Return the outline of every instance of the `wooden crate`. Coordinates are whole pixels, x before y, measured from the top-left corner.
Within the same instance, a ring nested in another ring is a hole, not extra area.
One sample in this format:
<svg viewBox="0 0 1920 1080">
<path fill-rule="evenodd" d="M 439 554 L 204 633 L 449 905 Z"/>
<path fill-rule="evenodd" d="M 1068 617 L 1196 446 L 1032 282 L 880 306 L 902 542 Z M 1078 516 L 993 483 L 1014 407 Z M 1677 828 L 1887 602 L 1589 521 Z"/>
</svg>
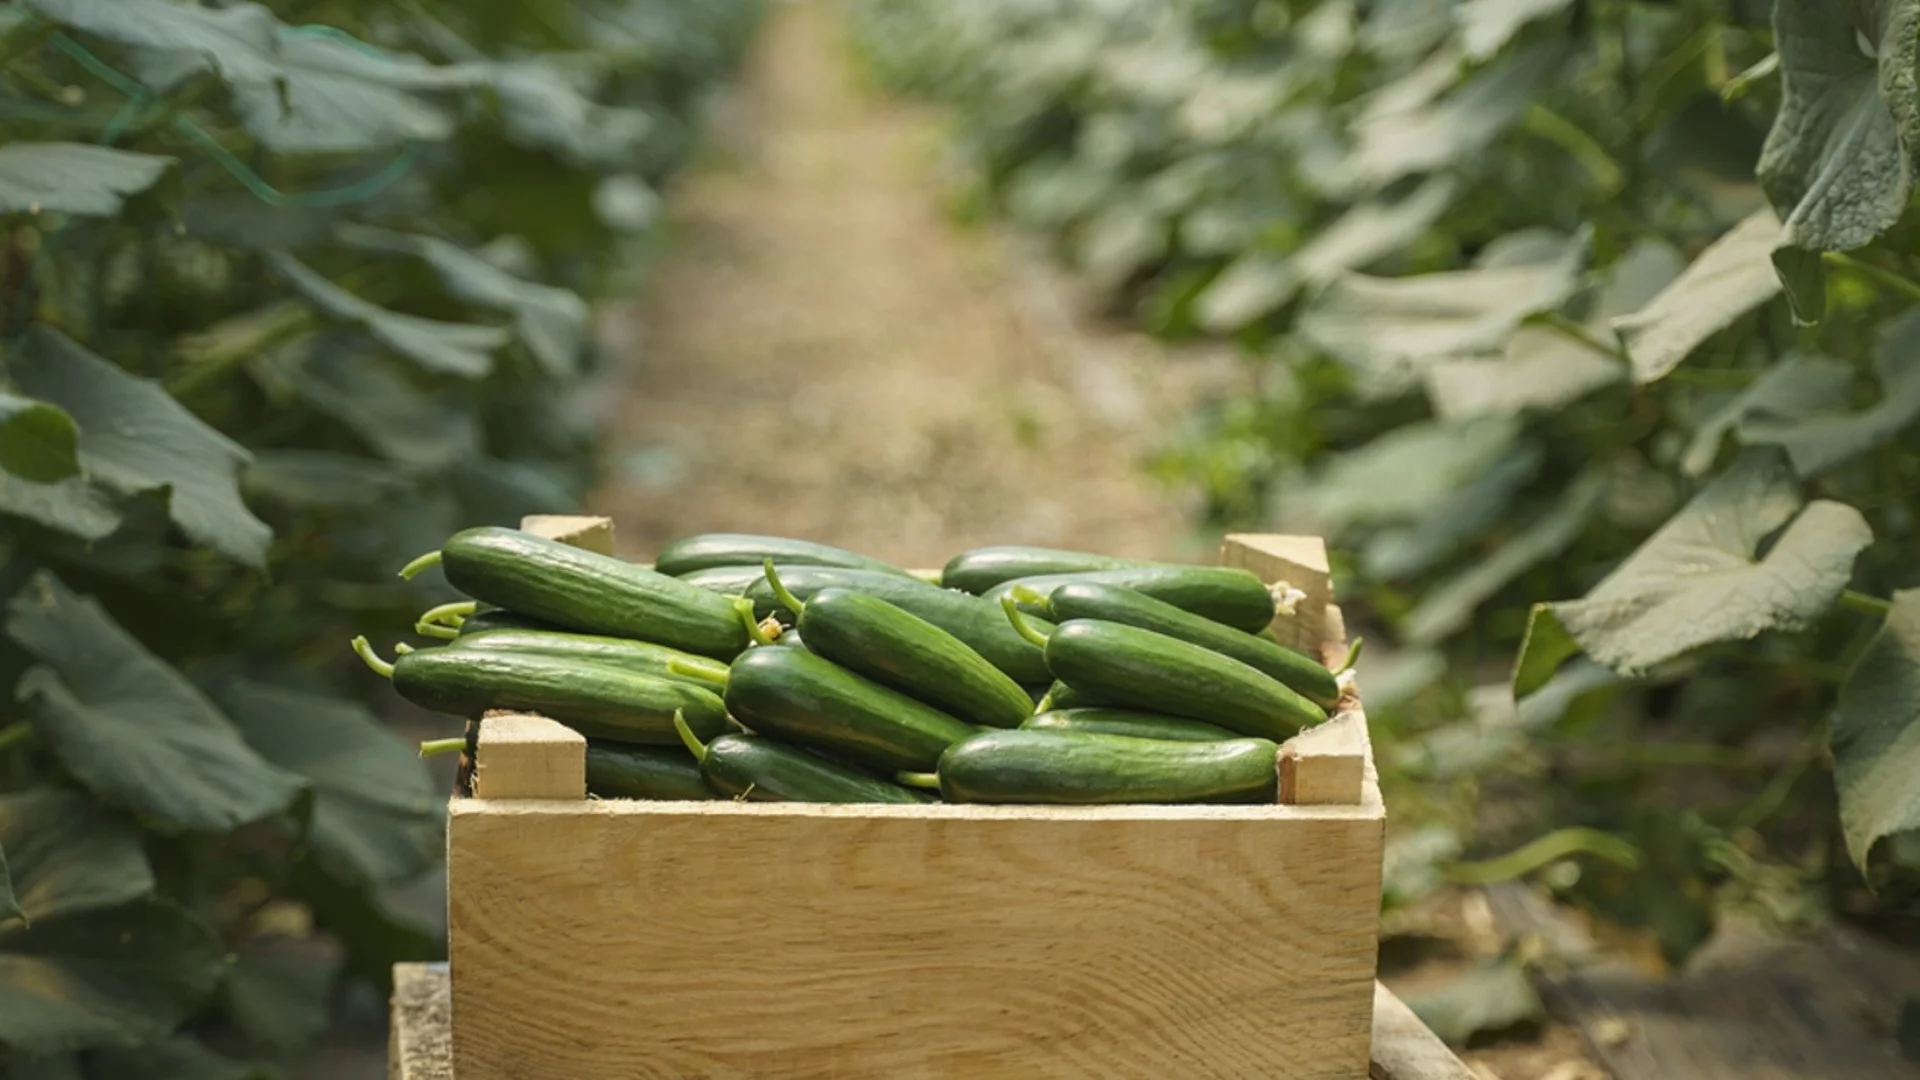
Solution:
<svg viewBox="0 0 1920 1080">
<path fill-rule="evenodd" d="M 473 796 L 451 800 L 448 839 L 453 1063 L 461 1080 L 636 1080 L 640 1078 L 1171 1078 L 1260 1077 L 1270 1080 L 1361 1080 L 1368 1075 L 1385 818 L 1358 695 L 1350 691 L 1333 718 L 1282 747 L 1280 803 L 1268 806 L 901 806 L 591 800 L 584 797 L 584 739 L 543 717 L 490 717 L 481 727 Z M 1229 536 L 1221 560 L 1298 589 L 1297 610 L 1277 623 L 1288 641 L 1318 640 L 1328 659 L 1345 656 L 1345 635 L 1329 594 L 1324 546 L 1311 537 Z M 606 530 L 546 521 L 541 530 L 609 550 Z"/>
</svg>

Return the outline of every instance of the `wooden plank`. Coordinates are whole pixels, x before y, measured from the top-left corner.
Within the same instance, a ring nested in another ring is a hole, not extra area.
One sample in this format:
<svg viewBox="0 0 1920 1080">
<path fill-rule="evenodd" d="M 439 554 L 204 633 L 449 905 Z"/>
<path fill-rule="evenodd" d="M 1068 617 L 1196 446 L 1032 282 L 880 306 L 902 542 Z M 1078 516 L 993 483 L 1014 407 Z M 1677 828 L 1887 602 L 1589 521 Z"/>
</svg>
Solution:
<svg viewBox="0 0 1920 1080">
<path fill-rule="evenodd" d="M 388 1080 L 454 1080 L 451 1044 L 451 989 L 447 964 L 403 963 L 393 966 L 393 992 L 390 998 Z"/>
<path fill-rule="evenodd" d="M 1355 807 L 865 805 L 453 800 L 449 827 L 456 1064 L 463 1080 L 589 1080 L 697 1076 L 882 1078 L 1211 1077 L 1259 1075 L 1277 1080 L 1352 1080 L 1365 1074 L 1370 1038 L 1384 816 L 1378 802 Z"/>
<path fill-rule="evenodd" d="M 1333 602 L 1330 568 L 1325 543 L 1320 537 L 1267 534 L 1227 534 L 1223 539 L 1219 557 L 1220 565 L 1248 569 L 1271 585 L 1291 587 L 1292 592 L 1282 591 L 1279 596 L 1287 597 L 1291 610 L 1279 613 L 1271 627 L 1279 643 L 1315 656 L 1328 639 L 1326 607 Z"/>
<path fill-rule="evenodd" d="M 1602 952 L 1577 923 L 1527 886 L 1512 883 L 1485 891 L 1497 922 L 1507 933 L 1535 935 L 1561 963 L 1536 978 L 1549 1010 L 1581 1029 L 1596 1056 L 1618 1080 L 1920 1080 L 1920 1067 L 1901 1059 L 1893 1034 L 1896 1012 L 1908 995 L 1920 994 L 1920 956 L 1836 925 L 1802 938 L 1787 938 L 1741 921 L 1728 922 L 1682 971 L 1669 979 L 1656 978 Z"/>
<path fill-rule="evenodd" d="M 1481 1076 L 1465 1065 L 1388 987 L 1376 982 L 1375 989 L 1370 1080 L 1481 1080 Z"/>
<path fill-rule="evenodd" d="M 395 993 L 391 1003 L 389 1080 L 454 1080 L 450 1038 L 451 985 L 446 964 L 397 964 L 394 968 Z M 1368 1080 L 1480 1080 L 1387 987 L 1375 982 L 1371 1069 Z M 1285 1046 L 1274 1048 L 1275 1057 L 1285 1055 Z"/>
<path fill-rule="evenodd" d="M 1279 755 L 1279 802 L 1294 805 L 1351 805 L 1363 801 L 1367 767 L 1367 733 L 1365 716 L 1357 707 L 1341 711 L 1325 723 L 1309 728 L 1283 743 Z"/>
<path fill-rule="evenodd" d="M 614 524 L 611 518 L 600 516 L 565 515 L 528 515 L 523 517 L 520 526 L 522 530 L 601 554 L 614 555 Z"/>
<path fill-rule="evenodd" d="M 481 721 L 474 786 L 476 796 L 488 799 L 585 799 L 585 737 L 545 716 L 492 712 Z"/>
</svg>

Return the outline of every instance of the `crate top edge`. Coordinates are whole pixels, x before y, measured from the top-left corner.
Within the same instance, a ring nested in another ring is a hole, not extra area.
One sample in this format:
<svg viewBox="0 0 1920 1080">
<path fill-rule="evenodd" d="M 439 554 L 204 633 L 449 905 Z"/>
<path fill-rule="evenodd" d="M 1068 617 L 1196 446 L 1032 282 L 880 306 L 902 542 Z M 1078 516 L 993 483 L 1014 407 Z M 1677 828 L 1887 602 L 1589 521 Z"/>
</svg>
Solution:
<svg viewBox="0 0 1920 1080">
<path fill-rule="evenodd" d="M 620 799 L 491 799 L 457 796 L 448 800 L 449 817 L 490 816 L 682 818 L 726 818 L 759 817 L 861 822 L 897 820 L 1000 822 L 1286 822 L 1385 821 L 1385 805 L 1375 798 L 1353 805 L 1220 804 L 1120 804 L 1085 806 L 1033 804 L 852 804 Z"/>
</svg>

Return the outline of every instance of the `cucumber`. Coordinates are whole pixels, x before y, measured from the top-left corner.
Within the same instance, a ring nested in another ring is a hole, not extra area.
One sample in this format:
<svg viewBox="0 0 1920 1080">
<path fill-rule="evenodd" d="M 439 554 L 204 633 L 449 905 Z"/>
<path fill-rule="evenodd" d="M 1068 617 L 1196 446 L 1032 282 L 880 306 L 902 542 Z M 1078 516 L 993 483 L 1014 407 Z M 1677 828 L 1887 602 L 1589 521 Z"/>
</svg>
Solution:
<svg viewBox="0 0 1920 1080">
<path fill-rule="evenodd" d="M 1074 550 L 1018 545 L 998 545 L 971 549 L 952 557 L 941 570 L 941 582 L 944 586 L 980 595 L 994 586 L 1013 579 L 1061 573 L 1128 568 L 1155 565 L 1145 561 L 1121 558 Z"/>
<path fill-rule="evenodd" d="M 1019 586 L 1046 597 L 1063 584 L 1074 582 L 1090 582 L 1130 588 L 1191 613 L 1251 633 L 1268 628 L 1278 611 L 1270 589 L 1253 572 L 1241 568 L 1186 566 L 1153 566 L 1046 575 L 1009 580 L 989 588 L 982 597 L 996 602 Z M 1042 616 L 1046 612 L 1023 602 L 1022 609 Z"/>
<path fill-rule="evenodd" d="M 780 572 L 782 582 L 789 592 L 804 602 L 825 587 L 839 586 L 882 599 L 952 634 L 1020 683 L 1042 683 L 1052 681 L 1039 647 L 1018 635 L 997 603 L 908 577 L 839 568 L 796 566 Z M 769 583 L 762 579 L 747 590 L 746 597 L 754 603 L 756 615 L 781 614 L 789 624 L 794 618 L 777 600 Z"/>
<path fill-rule="evenodd" d="M 710 689 L 725 683 L 729 666 L 719 661 L 662 645 L 628 639 L 566 632 L 502 628 L 462 634 L 448 647 L 462 650 L 495 651 L 577 658 L 603 662 L 631 672 L 690 682 Z M 670 670 L 669 661 L 679 660 L 682 671 Z M 697 675 L 685 669 L 693 669 L 703 674 Z"/>
<path fill-rule="evenodd" d="M 485 526 L 462 530 L 448 539 L 437 554 L 449 584 L 474 599 L 576 631 L 649 641 L 705 656 L 729 660 L 745 649 L 750 638 L 727 597 L 662 573 L 517 529 Z M 416 560 L 402 573 L 411 575 L 432 561 L 432 554 Z"/>
<path fill-rule="evenodd" d="M 684 738 L 707 785 L 728 797 L 748 801 L 851 803 L 929 803 L 930 797 L 774 739 L 754 734 L 726 734 L 703 745 L 688 732 Z"/>
<path fill-rule="evenodd" d="M 1331 707 L 1339 701 L 1340 692 L 1333 672 L 1304 654 L 1285 647 L 1268 638 L 1229 627 L 1133 589 L 1092 581 L 1070 581 L 1054 589 L 1048 598 L 1047 613 L 1056 623 L 1074 619 L 1091 619 L 1122 623 L 1175 637 L 1206 648 L 1249 665 L 1282 682 L 1323 707 Z"/>
<path fill-rule="evenodd" d="M 1075 731 L 1187 742 L 1218 741 L 1240 737 L 1236 732 L 1207 722 L 1149 712 L 1103 707 L 1085 707 L 1052 710 L 1029 717 L 1021 726 L 1025 729 Z"/>
<path fill-rule="evenodd" d="M 789 595 L 782 598 L 798 611 L 797 630 L 805 636 L 809 649 L 820 657 L 933 706 L 971 724 L 1003 728 L 1018 727 L 1033 711 L 1033 702 L 1018 683 L 952 634 L 882 599 L 846 588 L 828 587 L 803 603 Z M 770 578 L 777 596 L 786 592 L 777 569 Z"/>
<path fill-rule="evenodd" d="M 937 772 L 941 794 L 948 802 L 1090 804 L 1125 803 L 1271 803 L 1277 799 L 1277 743 L 1261 737 L 1204 742 L 1181 742 L 1078 731 L 1019 729 L 980 733 L 947 749 L 940 757 Z"/>
<path fill-rule="evenodd" d="M 546 716 L 591 738 L 650 745 L 675 745 L 679 740 L 672 721 L 676 711 L 683 711 L 691 728 L 704 736 L 717 736 L 726 730 L 726 708 L 719 694 L 686 682 L 628 671 L 599 661 L 546 655 L 461 649 L 457 645 L 412 650 L 389 665 L 373 656 L 362 637 L 353 642 L 370 667 L 389 676 L 402 697 L 427 710 L 472 718 L 493 710 L 527 711 Z"/>
<path fill-rule="evenodd" d="M 807 647 L 802 635 L 798 629 L 789 627 L 773 642 L 777 646 L 785 646 L 804 650 Z"/>
<path fill-rule="evenodd" d="M 1293 689 L 1254 668 L 1206 648 L 1156 632 L 1112 622 L 1078 619 L 1060 624 L 1046 641 L 1046 661 L 1062 682 L 1113 704 L 1214 723 L 1245 735 L 1281 740 L 1328 717 L 1325 710 Z"/>
<path fill-rule="evenodd" d="M 721 797 L 704 779 L 698 762 L 682 747 L 639 746 L 589 739 L 585 755 L 587 793 L 603 798 L 622 798 L 660 800 L 714 800 Z"/>
<path fill-rule="evenodd" d="M 811 650 L 773 647 L 752 648 L 733 663 L 723 699 L 734 718 L 752 731 L 883 771 L 931 772 L 941 752 L 953 743 L 975 733 L 975 729 L 955 717 L 823 659 Z"/>
<path fill-rule="evenodd" d="M 777 565 L 814 565 L 833 566 L 906 576 L 905 570 L 873 557 L 825 544 L 783 537 L 753 534 L 715 532 L 690 536 L 671 541 L 657 555 L 653 568 L 662 573 L 677 576 L 715 568 L 751 567 L 757 574 L 766 558 L 772 558 Z"/>
<path fill-rule="evenodd" d="M 1111 703 L 1105 701 L 1092 692 L 1070 686 L 1056 679 L 1051 685 L 1045 698 L 1048 711 L 1075 709 L 1094 707 L 1111 707 Z"/>
<path fill-rule="evenodd" d="M 500 608 L 489 608 L 467 617 L 458 628 L 460 637 L 492 630 L 507 629 L 538 630 L 562 632 L 552 624 Z"/>
<path fill-rule="evenodd" d="M 757 566 L 723 566 L 702 569 L 674 576 L 683 582 L 726 595 L 738 596 L 743 594 L 749 585 L 762 576 L 762 570 Z"/>
</svg>

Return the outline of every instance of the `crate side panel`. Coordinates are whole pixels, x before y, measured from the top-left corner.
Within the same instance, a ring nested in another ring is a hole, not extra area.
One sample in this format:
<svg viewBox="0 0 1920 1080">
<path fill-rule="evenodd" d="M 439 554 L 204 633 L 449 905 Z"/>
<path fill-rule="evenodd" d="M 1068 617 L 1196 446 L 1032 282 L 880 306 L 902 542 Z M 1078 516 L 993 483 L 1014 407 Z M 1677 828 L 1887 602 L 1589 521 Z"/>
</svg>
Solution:
<svg viewBox="0 0 1920 1080">
<path fill-rule="evenodd" d="M 1378 818 L 1114 819 L 882 818 L 566 811 L 564 805 L 456 803 L 450 828 L 455 1054 L 461 1080 L 605 1080 L 656 1077 L 1190 1078 L 1260 1076 L 1274 1080 L 1352 1080 L 1367 1074 L 1383 822 Z"/>
</svg>

